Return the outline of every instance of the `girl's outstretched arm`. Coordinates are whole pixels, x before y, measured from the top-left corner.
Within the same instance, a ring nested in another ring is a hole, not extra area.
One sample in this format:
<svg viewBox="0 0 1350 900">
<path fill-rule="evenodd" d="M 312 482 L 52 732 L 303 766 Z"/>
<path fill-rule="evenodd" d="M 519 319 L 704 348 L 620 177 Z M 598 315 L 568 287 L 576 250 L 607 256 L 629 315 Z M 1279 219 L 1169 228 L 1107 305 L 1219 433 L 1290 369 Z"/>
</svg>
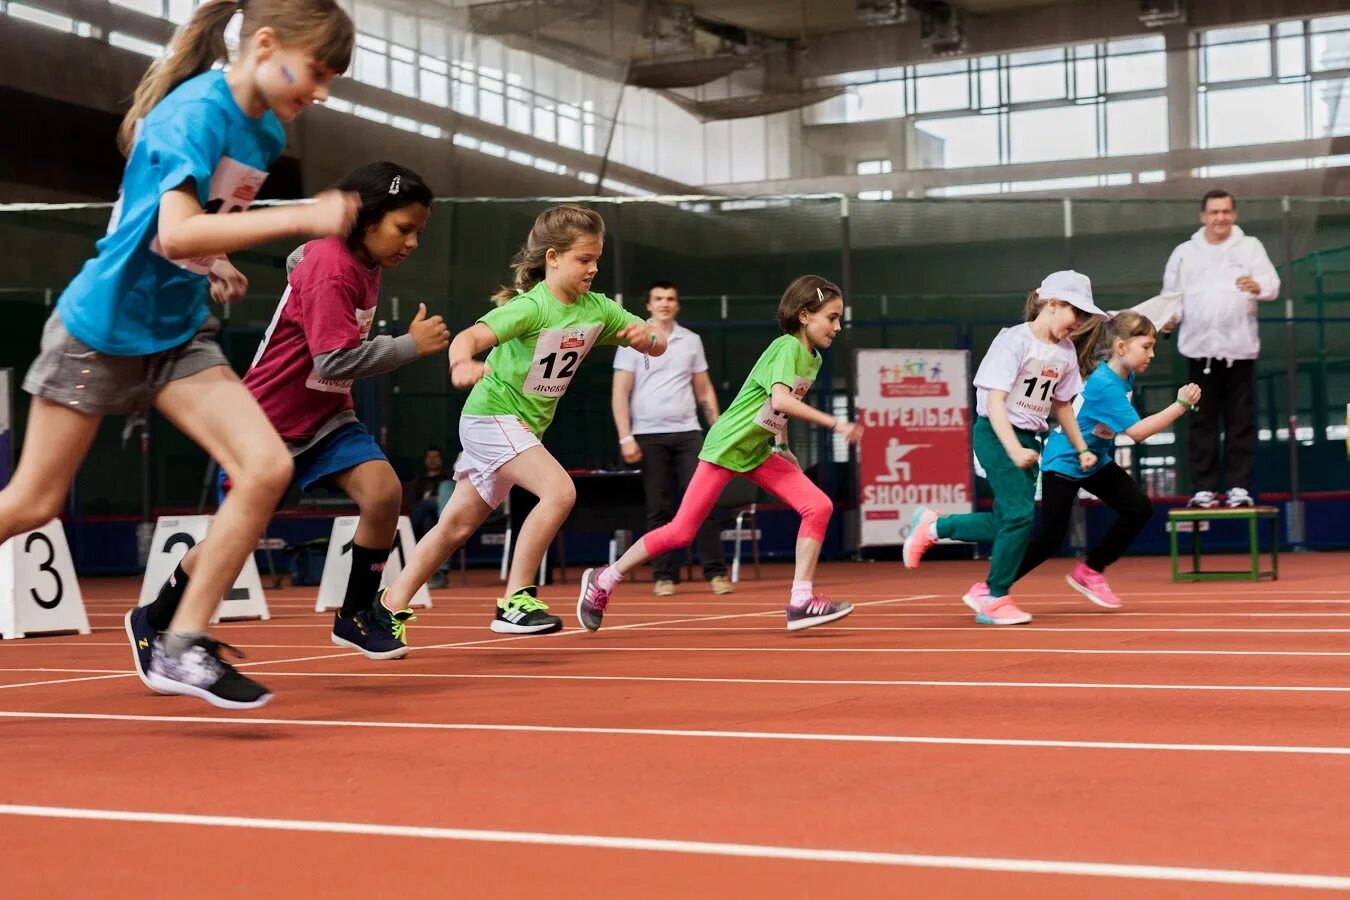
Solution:
<svg viewBox="0 0 1350 900">
<path fill-rule="evenodd" d="M 788 386 L 780 382 L 773 385 L 771 400 L 772 406 L 775 412 L 831 429 L 834 433 L 842 435 L 849 444 L 855 444 L 860 440 L 864 430 L 861 425 L 834 417 L 796 398 Z"/>
<path fill-rule="evenodd" d="M 497 345 L 497 337 L 487 325 L 480 322 L 458 334 L 451 342 L 449 348 L 449 372 L 452 383 L 456 388 L 467 389 L 477 383 L 486 373 L 485 363 L 473 357 Z"/>
<path fill-rule="evenodd" d="M 329 191 L 319 195 L 313 203 L 274 207 L 221 215 L 207 214 L 202 208 L 194 191 L 188 186 L 166 192 L 161 198 L 157 226 L 157 235 L 164 255 L 171 259 L 182 260 L 226 254 L 272 240 L 298 236 L 315 237 L 347 233 L 355 221 L 361 203 L 355 193 Z"/>
<path fill-rule="evenodd" d="M 1177 400 L 1160 411 L 1142 419 L 1123 432 L 1136 443 L 1140 443 L 1170 426 L 1184 415 L 1187 411 L 1196 409 L 1201 396 L 1201 389 L 1193 383 L 1184 386 L 1178 391 Z"/>
</svg>

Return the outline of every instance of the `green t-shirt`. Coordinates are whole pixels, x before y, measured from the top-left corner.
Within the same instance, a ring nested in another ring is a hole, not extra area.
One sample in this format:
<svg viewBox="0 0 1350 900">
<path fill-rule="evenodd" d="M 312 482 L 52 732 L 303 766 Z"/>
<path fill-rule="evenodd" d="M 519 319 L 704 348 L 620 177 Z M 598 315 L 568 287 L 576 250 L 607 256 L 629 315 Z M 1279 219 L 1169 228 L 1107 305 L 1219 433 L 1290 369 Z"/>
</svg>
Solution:
<svg viewBox="0 0 1350 900">
<path fill-rule="evenodd" d="M 473 388 L 463 410 L 463 415 L 486 416 L 510 415 L 520 419 L 533 434 L 541 437 L 551 422 L 559 399 L 563 396 L 581 361 L 596 344 L 617 344 L 614 335 L 632 323 L 644 322 L 602 294 L 590 292 L 579 295 L 571 305 L 557 300 L 541 280 L 535 287 L 482 316 L 478 321 L 488 327 L 499 341 L 485 360 L 490 371 Z"/>
<path fill-rule="evenodd" d="M 785 334 L 773 341 L 757 361 L 740 391 L 729 407 L 709 429 L 699 458 L 737 472 L 748 472 L 761 464 L 770 456 L 775 438 L 786 432 L 787 416 L 773 412 L 770 400 L 774 383 L 782 383 L 791 389 L 795 397 L 802 399 L 812 386 L 822 362 L 819 352 L 806 350 L 795 335 Z"/>
</svg>

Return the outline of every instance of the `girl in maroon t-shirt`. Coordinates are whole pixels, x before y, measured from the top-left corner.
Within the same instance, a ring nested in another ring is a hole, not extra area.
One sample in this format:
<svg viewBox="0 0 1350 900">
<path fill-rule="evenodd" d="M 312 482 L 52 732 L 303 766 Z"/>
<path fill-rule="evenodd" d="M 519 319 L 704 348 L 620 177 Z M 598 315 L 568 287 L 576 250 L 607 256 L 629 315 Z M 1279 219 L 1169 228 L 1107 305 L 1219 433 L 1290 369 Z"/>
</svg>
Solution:
<svg viewBox="0 0 1350 900">
<path fill-rule="evenodd" d="M 359 193 L 362 208 L 350 234 L 313 241 L 297 249 L 288 260 L 288 284 L 251 365 L 243 380 L 287 445 L 294 459 L 294 480 L 306 492 L 318 483 L 338 487 L 357 503 L 361 515 L 351 548 L 352 566 L 342 608 L 335 616 L 332 641 L 375 659 L 399 658 L 408 652 L 403 630 L 412 613 L 407 609 L 393 615 L 376 599 L 382 572 L 395 538 L 402 494 L 401 485 L 391 464 L 355 414 L 350 388 L 354 380 L 386 373 L 417 359 L 447 351 L 450 334 L 440 315 L 428 317 L 423 303 L 405 335 L 367 339 L 377 304 L 381 271 L 399 266 L 417 247 L 430 213 L 431 191 L 415 172 L 392 163 L 377 161 L 346 175 L 338 189 Z M 186 555 L 152 604 L 128 612 L 125 626 L 144 682 L 154 636 L 166 627 L 183 593 L 201 544 Z M 228 490 L 228 474 L 220 472 L 221 491 Z"/>
</svg>

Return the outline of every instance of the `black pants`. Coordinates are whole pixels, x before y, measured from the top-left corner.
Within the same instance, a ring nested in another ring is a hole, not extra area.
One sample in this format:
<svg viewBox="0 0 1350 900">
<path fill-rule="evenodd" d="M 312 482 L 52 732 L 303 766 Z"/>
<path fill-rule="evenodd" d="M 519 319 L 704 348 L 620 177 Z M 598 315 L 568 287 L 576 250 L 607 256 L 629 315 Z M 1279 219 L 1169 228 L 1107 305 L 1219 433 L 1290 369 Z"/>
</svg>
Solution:
<svg viewBox="0 0 1350 900">
<path fill-rule="evenodd" d="M 1209 374 L 1205 374 L 1206 360 L 1189 359 L 1189 379 L 1202 389 L 1199 411 L 1190 414 L 1189 459 L 1193 490 L 1211 491 L 1232 488 L 1251 490 L 1256 432 L 1255 421 L 1255 360 L 1211 360 Z M 1220 468 L 1221 436 L 1224 472 Z"/>
<path fill-rule="evenodd" d="M 1042 514 L 1040 528 L 1025 553 L 1017 578 L 1021 578 L 1058 552 L 1067 532 L 1074 501 L 1081 486 L 1117 512 L 1117 518 L 1101 541 L 1089 550 L 1086 560 L 1088 567 L 1100 572 L 1123 555 L 1153 515 L 1153 504 L 1140 486 L 1117 464 L 1110 462 L 1093 474 L 1081 479 L 1072 479 L 1049 471 L 1042 474 Z"/>
<path fill-rule="evenodd" d="M 697 467 L 704 436 L 701 431 L 647 434 L 635 436 L 643 455 L 642 467 L 648 531 L 666 524 L 672 519 Z M 717 511 L 712 514 L 699 528 L 694 542 L 705 580 L 725 575 L 726 570 Z M 653 573 L 656 580 L 677 581 L 683 550 L 675 550 L 653 560 Z"/>
</svg>

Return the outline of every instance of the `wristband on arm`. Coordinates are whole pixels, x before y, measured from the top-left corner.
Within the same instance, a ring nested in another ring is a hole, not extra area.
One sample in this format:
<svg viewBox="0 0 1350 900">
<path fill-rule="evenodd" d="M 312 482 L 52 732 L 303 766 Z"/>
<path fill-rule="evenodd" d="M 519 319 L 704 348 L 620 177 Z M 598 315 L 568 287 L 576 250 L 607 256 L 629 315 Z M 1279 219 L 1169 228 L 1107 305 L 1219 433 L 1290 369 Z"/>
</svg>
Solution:
<svg viewBox="0 0 1350 900">
<path fill-rule="evenodd" d="M 1179 397 L 1176 402 L 1180 404 L 1189 412 L 1198 412 L 1198 406 L 1187 401 Z"/>
</svg>

